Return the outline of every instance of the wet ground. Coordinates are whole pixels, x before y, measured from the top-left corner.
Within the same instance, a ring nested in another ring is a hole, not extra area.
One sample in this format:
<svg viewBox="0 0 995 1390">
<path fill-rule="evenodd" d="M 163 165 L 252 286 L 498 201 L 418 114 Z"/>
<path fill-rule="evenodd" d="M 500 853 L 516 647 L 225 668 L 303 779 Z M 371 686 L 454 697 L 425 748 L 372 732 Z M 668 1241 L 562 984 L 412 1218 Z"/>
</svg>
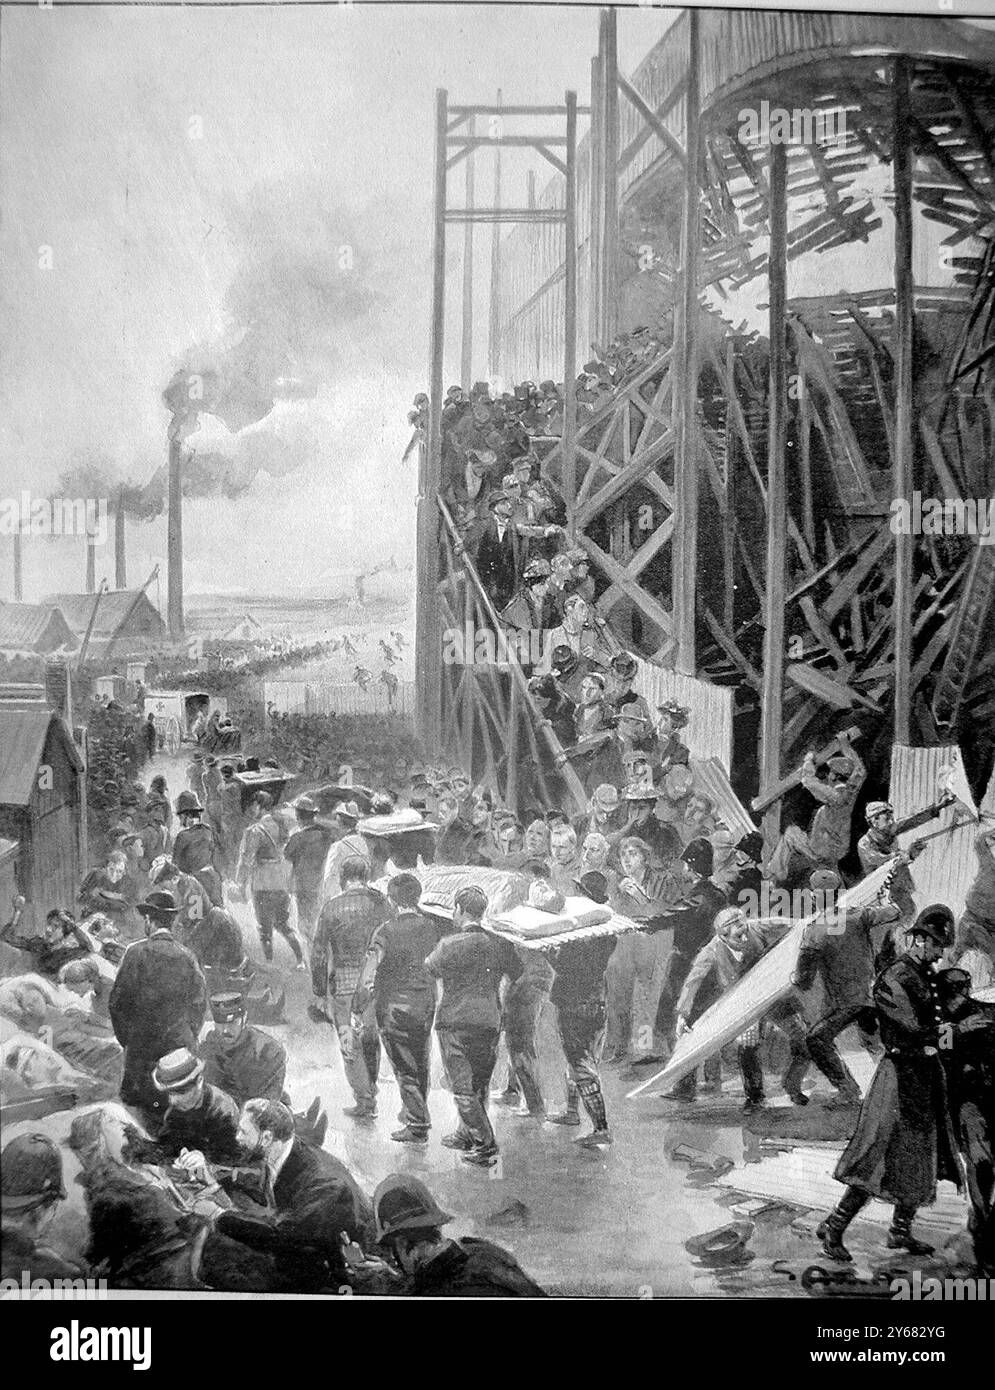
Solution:
<svg viewBox="0 0 995 1390">
<path fill-rule="evenodd" d="M 278 939 L 270 983 L 287 990 L 286 1023 L 271 1028 L 289 1051 L 288 1086 L 295 1109 L 304 1109 L 318 1095 L 330 1121 L 325 1146 L 347 1162 L 368 1191 L 390 1172 L 407 1171 L 420 1175 L 455 1220 L 451 1232 L 489 1237 L 512 1250 L 525 1269 L 549 1291 L 571 1295 L 652 1296 L 806 1296 L 802 1273 L 820 1260 L 813 1219 L 802 1214 L 818 1204 L 800 1186 L 797 1203 L 743 1204 L 742 1193 L 698 1182 L 695 1154 L 725 1157 L 748 1171 L 797 1142 L 826 1151 L 823 1175 L 829 1173 L 857 1115 L 826 1108 L 827 1092 L 817 1090 L 805 1111 L 791 1107 L 774 1082 L 769 1085 L 770 1109 L 748 1119 L 741 1114 L 742 1092 L 735 1070 L 727 1071 L 723 1097 L 702 1097 L 694 1107 L 679 1107 L 653 1094 L 627 1101 L 624 1096 L 648 1074 L 625 1064 L 604 1067 L 604 1086 L 614 1145 L 590 1152 L 572 1142 L 581 1130 L 520 1118 L 496 1103 L 491 1111 L 500 1147 L 500 1162 L 490 1171 L 469 1167 L 439 1141 L 457 1123 L 436 1050 L 430 1104 L 433 1126 L 427 1149 L 413 1149 L 391 1142 L 390 1131 L 397 1127 L 398 1090 L 386 1059 L 382 1062 L 378 1117 L 361 1123 L 341 1114 L 352 1098 L 345 1081 L 334 1030 L 307 1018 L 311 976 L 294 970 L 290 950 Z M 708 1264 L 685 1250 L 687 1240 L 739 1220 L 748 1220 L 753 1228 L 739 1254 L 726 1264 Z M 541 1026 L 542 1081 L 549 1110 L 560 1110 L 565 1100 L 563 1061 L 548 1008 Z M 863 1222 L 854 1225 L 852 1243 L 860 1277 L 870 1277 L 883 1260 L 880 1229 Z M 251 955 L 261 961 L 250 907 L 235 904 Z M 183 758 L 154 769 L 166 773 L 173 796 L 182 787 Z M 79 1216 L 67 1211 L 62 1224 L 67 1234 L 79 1228 Z M 44 1127 L 68 1128 L 68 1118 L 53 1115 Z M 494 1086 L 504 1079 L 500 1062 Z"/>
</svg>

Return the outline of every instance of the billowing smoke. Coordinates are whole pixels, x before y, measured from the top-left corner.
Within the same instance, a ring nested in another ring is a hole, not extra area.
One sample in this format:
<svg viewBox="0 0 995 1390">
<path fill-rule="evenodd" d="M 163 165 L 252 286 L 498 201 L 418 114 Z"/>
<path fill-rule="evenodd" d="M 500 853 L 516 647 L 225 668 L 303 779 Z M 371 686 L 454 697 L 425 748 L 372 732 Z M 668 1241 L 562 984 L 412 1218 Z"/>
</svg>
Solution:
<svg viewBox="0 0 995 1390">
<path fill-rule="evenodd" d="M 182 441 L 182 491 L 187 498 L 237 498 L 249 491 L 260 472 L 282 477 L 303 466 L 312 455 L 315 432 L 292 403 L 312 400 L 323 387 L 334 393 L 336 379 L 355 372 L 355 343 L 374 316 L 385 312 L 390 301 L 386 281 L 397 277 L 397 258 L 384 259 L 382 209 L 362 227 L 352 216 L 329 204 L 324 187 L 258 185 L 245 206 L 229 209 L 228 229 L 242 256 L 224 298 L 225 330 L 216 339 L 199 343 L 183 354 L 162 392 L 170 438 Z M 153 520 L 165 511 L 168 469 L 165 462 L 149 476 L 137 461 L 132 471 L 95 457 L 69 468 L 58 485 L 64 494 L 106 497 L 138 520 Z M 206 428 L 213 416 L 229 432 Z M 209 442 L 201 444 L 196 437 L 202 430 Z"/>
</svg>

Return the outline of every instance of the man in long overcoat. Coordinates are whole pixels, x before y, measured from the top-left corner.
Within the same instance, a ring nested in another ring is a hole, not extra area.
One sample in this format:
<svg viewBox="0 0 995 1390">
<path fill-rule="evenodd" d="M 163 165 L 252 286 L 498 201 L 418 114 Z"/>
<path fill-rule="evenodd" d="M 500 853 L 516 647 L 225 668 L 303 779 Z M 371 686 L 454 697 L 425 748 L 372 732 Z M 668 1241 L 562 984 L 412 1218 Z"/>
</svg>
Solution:
<svg viewBox="0 0 995 1390">
<path fill-rule="evenodd" d="M 947 907 L 935 905 L 924 910 L 908 933 L 906 952 L 878 976 L 872 989 L 885 1051 L 860 1112 L 857 1126 L 833 1174 L 848 1187 L 838 1206 L 816 1230 L 827 1256 L 848 1263 L 852 1258 L 841 1240 L 848 1225 L 873 1196 L 895 1205 L 887 1239 L 887 1247 L 925 1255 L 933 1249 L 913 1236 L 911 1228 L 918 1207 L 935 1201 L 937 1180 L 946 1179 L 962 1184 L 939 1050 L 943 1013 L 933 967 L 950 938 L 954 918 Z"/>
<path fill-rule="evenodd" d="M 109 1011 L 116 1038 L 125 1051 L 121 1098 L 124 1103 L 141 1107 L 152 1121 L 162 1117 L 165 1108 L 163 1096 L 151 1077 L 156 1061 L 166 1054 L 183 1047 L 195 1050 L 207 1007 L 207 991 L 204 977 L 193 953 L 173 939 L 171 926 L 178 912 L 173 897 L 166 891 L 154 891 L 137 909 L 146 919 L 148 939 L 131 945 L 123 956 L 109 999 Z"/>
</svg>

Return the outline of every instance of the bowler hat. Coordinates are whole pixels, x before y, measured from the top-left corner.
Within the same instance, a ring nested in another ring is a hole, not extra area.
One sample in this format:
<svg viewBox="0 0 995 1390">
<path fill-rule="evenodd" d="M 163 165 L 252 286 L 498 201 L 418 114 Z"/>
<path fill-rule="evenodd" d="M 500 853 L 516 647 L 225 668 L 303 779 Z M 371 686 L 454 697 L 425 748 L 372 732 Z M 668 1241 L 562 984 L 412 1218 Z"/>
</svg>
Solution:
<svg viewBox="0 0 995 1390">
<path fill-rule="evenodd" d="M 424 1183 L 416 1177 L 406 1174 L 392 1174 L 383 1180 L 375 1190 L 373 1202 L 376 1225 L 376 1243 L 381 1245 L 400 1232 L 438 1228 L 454 1219 L 450 1214 L 441 1209 Z"/>
<path fill-rule="evenodd" d="M 65 1199 L 67 1195 L 63 1180 L 63 1166 L 59 1149 L 47 1135 L 35 1132 L 16 1136 L 4 1147 L 0 1164 L 0 1199 L 4 1213 L 26 1212 L 51 1199 Z"/>
<path fill-rule="evenodd" d="M 295 810 L 307 814 L 314 815 L 318 813 L 318 808 L 317 804 L 310 796 L 302 795 L 295 800 L 294 804 Z"/>
<path fill-rule="evenodd" d="M 676 730 L 685 726 L 689 720 L 689 712 L 687 708 L 682 706 L 676 701 L 671 698 L 657 705 L 658 713 L 669 714 Z"/>
<path fill-rule="evenodd" d="M 607 882 L 605 875 L 598 871 L 592 870 L 583 874 L 577 882 L 577 886 L 583 896 L 598 904 L 603 904 L 607 902 L 609 896 Z"/>
<path fill-rule="evenodd" d="M 188 1048 L 180 1048 L 160 1057 L 152 1072 L 153 1083 L 158 1090 L 167 1092 L 185 1089 L 194 1084 L 204 1071 L 204 1063 Z"/>
<path fill-rule="evenodd" d="M 690 840 L 680 857 L 693 870 L 703 877 L 707 877 L 713 872 L 714 860 L 712 845 L 708 840 L 701 838 Z"/>
<path fill-rule="evenodd" d="M 178 816 L 188 812 L 195 813 L 200 813 L 203 809 L 192 791 L 183 791 L 178 796 L 175 803 L 175 810 Z"/>
<path fill-rule="evenodd" d="M 140 915 L 148 917 L 175 916 L 179 911 L 173 894 L 165 890 L 152 890 L 143 901 L 137 904 L 135 909 Z"/>
</svg>

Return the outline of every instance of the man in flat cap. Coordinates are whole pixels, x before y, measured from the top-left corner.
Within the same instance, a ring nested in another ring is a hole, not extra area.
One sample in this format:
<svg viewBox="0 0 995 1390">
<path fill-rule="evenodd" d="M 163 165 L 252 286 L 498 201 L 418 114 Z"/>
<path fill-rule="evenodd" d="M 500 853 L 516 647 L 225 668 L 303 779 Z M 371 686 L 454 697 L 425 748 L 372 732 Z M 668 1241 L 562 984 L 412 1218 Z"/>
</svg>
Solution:
<svg viewBox="0 0 995 1390">
<path fill-rule="evenodd" d="M 469 1236 L 459 1240 L 445 1238 L 440 1229 L 454 1218 L 440 1208 L 423 1182 L 409 1174 L 393 1174 L 383 1180 L 375 1191 L 373 1202 L 377 1226 L 377 1244 L 389 1254 L 407 1280 L 401 1292 L 404 1296 L 466 1298 L 545 1298 L 542 1288 L 528 1277 L 509 1253 L 492 1242 Z"/>
<path fill-rule="evenodd" d="M 43 1235 L 51 1224 L 60 1202 L 66 1199 L 61 1153 L 48 1135 L 36 1132 L 16 1136 L 5 1145 L 0 1156 L 0 1208 L 3 1212 L 0 1233 L 0 1278 L 15 1281 L 20 1289 L 24 1277 L 47 1280 L 83 1278 L 84 1271 L 41 1242 Z"/>
<path fill-rule="evenodd" d="M 211 995 L 210 1005 L 214 1026 L 201 1043 L 200 1052 L 205 1065 L 205 1082 L 229 1094 L 239 1107 L 253 1097 L 286 1101 L 285 1082 L 287 1062 L 286 1050 L 276 1038 L 249 1023 L 244 995 L 236 990 Z"/>
<path fill-rule="evenodd" d="M 934 967 L 949 942 L 954 918 L 944 905 L 935 905 L 922 912 L 906 936 L 906 952 L 878 976 L 872 991 L 885 1052 L 879 1063 L 850 1140 L 834 1171 L 834 1178 L 847 1186 L 841 1201 L 817 1230 L 824 1254 L 840 1263 L 853 1261 L 842 1240 L 848 1225 L 873 1196 L 895 1207 L 886 1246 L 916 1255 L 930 1255 L 933 1248 L 915 1237 L 911 1228 L 918 1207 L 934 1202 L 938 1178 L 962 1185 L 939 1048 L 945 1019 Z"/>
<path fill-rule="evenodd" d="M 868 829 L 858 841 L 857 850 L 863 872 L 866 875 L 901 852 L 897 837 L 925 824 L 939 815 L 954 800 L 953 793 L 946 793 L 935 803 L 912 815 L 896 821 L 892 806 L 884 801 L 873 801 L 867 804 L 865 815 Z M 890 897 L 899 909 L 902 922 L 908 925 L 915 919 L 914 886 L 908 866 L 924 846 L 921 841 L 914 841 L 903 856 L 904 862 L 897 867 L 892 878 Z"/>
<path fill-rule="evenodd" d="M 121 1100 L 142 1109 L 154 1124 L 165 1109 L 163 1092 L 154 1084 L 151 1072 L 160 1057 L 181 1047 L 194 1048 L 206 1013 L 207 991 L 203 974 L 193 954 L 174 939 L 171 928 L 178 911 L 172 894 L 157 889 L 137 909 L 146 922 L 147 939 L 133 944 L 124 954 L 107 1004 L 114 1032 L 125 1053 Z"/>
</svg>

